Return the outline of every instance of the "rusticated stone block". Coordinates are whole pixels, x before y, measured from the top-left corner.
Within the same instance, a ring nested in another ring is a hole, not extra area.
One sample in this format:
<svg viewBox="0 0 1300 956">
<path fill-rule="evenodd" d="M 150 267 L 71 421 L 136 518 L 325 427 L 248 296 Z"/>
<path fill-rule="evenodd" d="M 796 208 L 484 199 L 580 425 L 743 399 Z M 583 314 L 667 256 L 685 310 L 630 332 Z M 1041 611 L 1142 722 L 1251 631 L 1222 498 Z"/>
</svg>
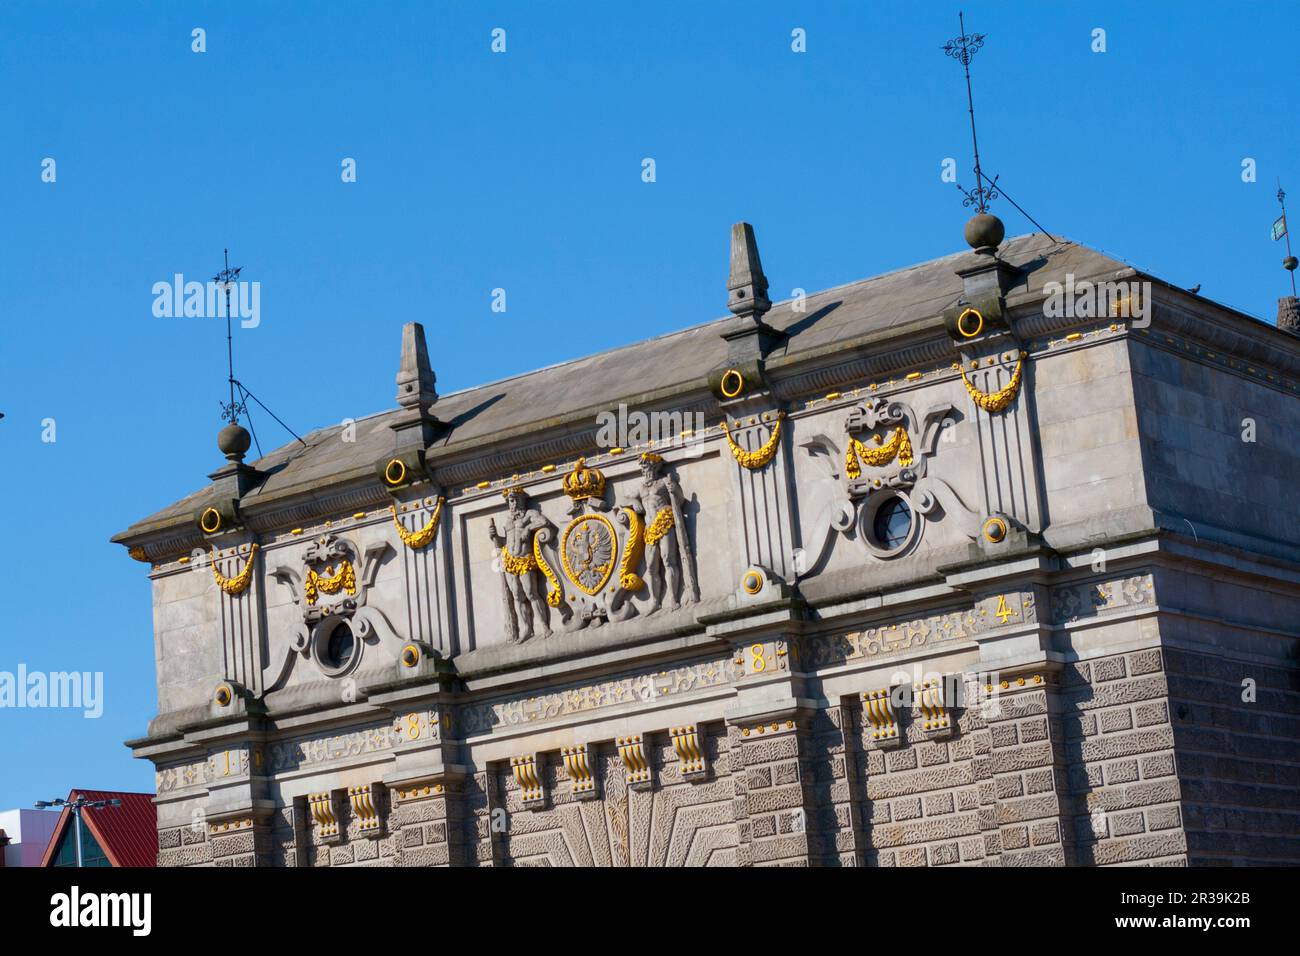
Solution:
<svg viewBox="0 0 1300 956">
<path fill-rule="evenodd" d="M 926 853 L 924 848 L 909 848 L 898 851 L 897 856 L 897 865 L 901 867 L 920 867 L 926 865 Z"/>
<path fill-rule="evenodd" d="M 1136 781 L 1139 777 L 1137 759 L 1126 759 L 1117 761 L 1104 765 L 1104 782 L 1108 786 Z"/>
<path fill-rule="evenodd" d="M 922 816 L 922 800 L 918 797 L 913 797 L 896 800 L 892 802 L 892 816 L 894 821 L 903 821 L 915 819 Z"/>
<path fill-rule="evenodd" d="M 958 863 L 960 858 L 957 842 L 948 842 L 935 845 L 929 848 L 929 863 L 933 866 L 948 865 Z"/>
<path fill-rule="evenodd" d="M 1132 653 L 1128 657 L 1128 671 L 1134 676 L 1162 671 L 1161 651 L 1156 649 Z"/>
<path fill-rule="evenodd" d="M 1093 662 L 1093 678 L 1096 684 L 1119 679 L 1127 676 L 1124 659 L 1120 657 L 1111 657 L 1097 660 Z"/>
<path fill-rule="evenodd" d="M 908 748 L 889 752 L 885 755 L 887 770 L 893 772 L 915 769 L 918 764 L 917 754 L 915 748 Z"/>
</svg>

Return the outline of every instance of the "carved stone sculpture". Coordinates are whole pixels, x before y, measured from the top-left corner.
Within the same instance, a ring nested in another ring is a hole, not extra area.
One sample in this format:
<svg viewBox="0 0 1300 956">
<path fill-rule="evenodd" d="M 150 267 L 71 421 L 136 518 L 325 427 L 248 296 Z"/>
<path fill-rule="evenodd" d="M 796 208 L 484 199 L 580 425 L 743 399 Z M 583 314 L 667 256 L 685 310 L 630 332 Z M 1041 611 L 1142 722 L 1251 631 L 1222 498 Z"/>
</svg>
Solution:
<svg viewBox="0 0 1300 956">
<path fill-rule="evenodd" d="M 542 573 L 547 580 L 554 576 L 542 557 L 539 562 L 540 545 L 551 537 L 552 525 L 542 514 L 529 508 L 531 498 L 521 487 L 512 487 L 503 492 L 508 507 L 504 533 L 498 531 L 495 519 L 490 522 L 489 535 L 493 543 L 500 548 L 500 567 L 502 574 L 507 627 L 511 641 L 518 643 L 528 640 L 537 632 L 544 638 L 550 636 L 547 603 L 543 596 L 543 585 L 539 578 Z"/>
<path fill-rule="evenodd" d="M 669 610 L 676 610 L 681 604 L 698 602 L 699 594 L 690 542 L 683 519 L 684 494 L 675 478 L 667 472 L 663 458 L 653 453 L 646 453 L 641 456 L 642 483 L 634 489 L 632 499 L 626 504 L 645 522 L 644 539 L 646 575 L 650 582 L 652 603 L 647 613 L 653 613 L 661 607 L 666 596 Z"/>
</svg>

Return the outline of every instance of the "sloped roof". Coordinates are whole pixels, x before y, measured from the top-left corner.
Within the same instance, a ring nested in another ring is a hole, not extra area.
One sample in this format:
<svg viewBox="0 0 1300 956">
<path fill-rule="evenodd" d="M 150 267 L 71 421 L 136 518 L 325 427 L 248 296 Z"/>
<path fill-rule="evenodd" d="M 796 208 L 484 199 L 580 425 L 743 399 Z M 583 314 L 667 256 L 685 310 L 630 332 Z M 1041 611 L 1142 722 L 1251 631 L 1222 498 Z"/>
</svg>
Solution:
<svg viewBox="0 0 1300 956">
<path fill-rule="evenodd" d="M 79 795 L 93 801 L 118 799 L 122 806 L 99 809 L 86 808 L 82 814 L 82 819 L 114 867 L 156 867 L 158 849 L 156 812 L 152 794 L 144 793 L 84 790 L 74 789 L 69 794 L 67 801 L 75 801 Z M 72 811 L 64 806 L 40 865 L 49 868 L 65 831 L 72 825 Z"/>
<path fill-rule="evenodd" d="M 623 400 L 697 386 L 726 359 L 727 344 L 719 334 L 722 325 L 735 319 L 729 317 L 440 397 L 433 411 L 449 428 L 438 440 L 434 449 L 453 449 L 474 441 L 540 429 L 599 404 L 603 409 Z M 882 339 L 916 325 L 937 325 L 940 313 L 962 293 L 962 280 L 953 270 L 967 251 L 808 295 L 803 313 L 777 302 L 763 321 L 787 334 L 780 346 L 765 359 L 770 370 L 835 350 L 838 346 L 878 335 Z M 367 474 L 394 447 L 390 423 L 398 413 L 397 408 L 355 420 L 355 441 L 334 441 L 342 426 L 320 429 L 305 436 L 306 447 L 293 441 L 259 459 L 254 466 L 271 474 L 245 497 L 246 504 Z M 1002 244 L 998 255 L 1024 270 L 1020 285 L 1007 297 L 1011 300 L 1040 293 L 1046 282 L 1064 282 L 1067 272 L 1081 279 L 1129 268 L 1126 264 L 1074 242 L 1055 243 L 1040 234 L 1016 237 Z M 119 542 L 190 516 L 209 491 L 205 487 L 114 536 Z"/>
</svg>

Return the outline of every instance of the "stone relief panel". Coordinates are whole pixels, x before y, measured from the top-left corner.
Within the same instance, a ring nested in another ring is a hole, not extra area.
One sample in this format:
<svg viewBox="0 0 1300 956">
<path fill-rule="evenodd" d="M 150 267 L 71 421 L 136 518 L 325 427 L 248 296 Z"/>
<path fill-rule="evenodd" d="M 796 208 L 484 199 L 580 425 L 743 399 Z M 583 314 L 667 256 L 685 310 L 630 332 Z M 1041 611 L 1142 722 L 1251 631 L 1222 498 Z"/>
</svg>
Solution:
<svg viewBox="0 0 1300 956">
<path fill-rule="evenodd" d="M 613 745 L 600 745 L 597 761 L 601 799 L 577 800 L 558 760 L 547 759 L 545 771 L 549 805 L 542 809 L 526 809 L 518 784 L 508 766 L 495 771 L 495 785 L 509 824 L 499 840 L 502 864 L 516 866 L 611 866 L 616 867 L 735 866 L 738 835 L 733 816 L 734 793 L 725 757 L 729 746 L 719 726 L 708 730 L 706 745 L 717 773 L 703 783 L 685 783 L 678 769 L 679 759 L 666 734 L 655 735 L 649 756 L 659 772 L 660 783 L 651 789 L 629 789 L 623 765 Z"/>
</svg>

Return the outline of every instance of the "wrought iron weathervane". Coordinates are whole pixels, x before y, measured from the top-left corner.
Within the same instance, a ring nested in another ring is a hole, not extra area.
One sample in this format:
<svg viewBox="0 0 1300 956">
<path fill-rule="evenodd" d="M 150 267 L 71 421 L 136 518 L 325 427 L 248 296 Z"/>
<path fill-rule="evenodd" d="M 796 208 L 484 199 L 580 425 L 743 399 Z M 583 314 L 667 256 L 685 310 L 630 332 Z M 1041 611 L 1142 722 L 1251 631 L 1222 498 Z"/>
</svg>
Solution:
<svg viewBox="0 0 1300 956">
<path fill-rule="evenodd" d="M 958 188 L 965 197 L 963 205 L 975 207 L 980 214 L 986 212 L 988 204 L 999 197 L 996 185 L 996 177 L 986 185 L 981 166 L 977 140 L 972 88 L 969 66 L 974 56 L 984 45 L 985 34 L 967 34 L 964 25 L 964 14 L 959 12 L 960 35 L 946 43 L 943 48 L 945 54 L 952 57 L 962 64 L 965 76 L 972 139 L 976 185 L 972 190 L 964 190 L 958 183 Z"/>
<path fill-rule="evenodd" d="M 221 403 L 222 419 L 232 424 L 238 424 L 239 414 L 246 414 L 246 404 L 242 401 L 236 401 L 235 396 L 236 381 L 233 372 L 233 354 L 231 304 L 231 287 L 242 271 L 242 267 L 230 268 L 228 257 L 228 249 L 223 249 L 224 269 L 211 280 L 224 290 L 227 327 L 229 403 Z"/>
<path fill-rule="evenodd" d="M 227 329 L 229 402 L 220 402 L 222 419 L 236 426 L 241 415 L 247 417 L 253 441 L 257 446 L 260 458 L 262 450 L 246 403 L 250 398 L 301 444 L 306 447 L 305 441 L 276 415 L 241 382 L 233 374 L 233 349 L 231 290 L 243 267 L 230 268 L 227 248 L 223 252 L 225 268 L 211 280 L 224 291 Z"/>
<path fill-rule="evenodd" d="M 1285 194 L 1279 182 L 1276 196 L 1281 207 L 1282 214 L 1274 223 L 1272 229 L 1272 239 L 1276 241 L 1285 237 L 1287 254 L 1282 266 L 1290 273 L 1290 279 L 1292 287 L 1292 298 L 1296 297 L 1295 271 L 1297 267 L 1297 259 L 1292 254 L 1285 205 Z"/>
</svg>

